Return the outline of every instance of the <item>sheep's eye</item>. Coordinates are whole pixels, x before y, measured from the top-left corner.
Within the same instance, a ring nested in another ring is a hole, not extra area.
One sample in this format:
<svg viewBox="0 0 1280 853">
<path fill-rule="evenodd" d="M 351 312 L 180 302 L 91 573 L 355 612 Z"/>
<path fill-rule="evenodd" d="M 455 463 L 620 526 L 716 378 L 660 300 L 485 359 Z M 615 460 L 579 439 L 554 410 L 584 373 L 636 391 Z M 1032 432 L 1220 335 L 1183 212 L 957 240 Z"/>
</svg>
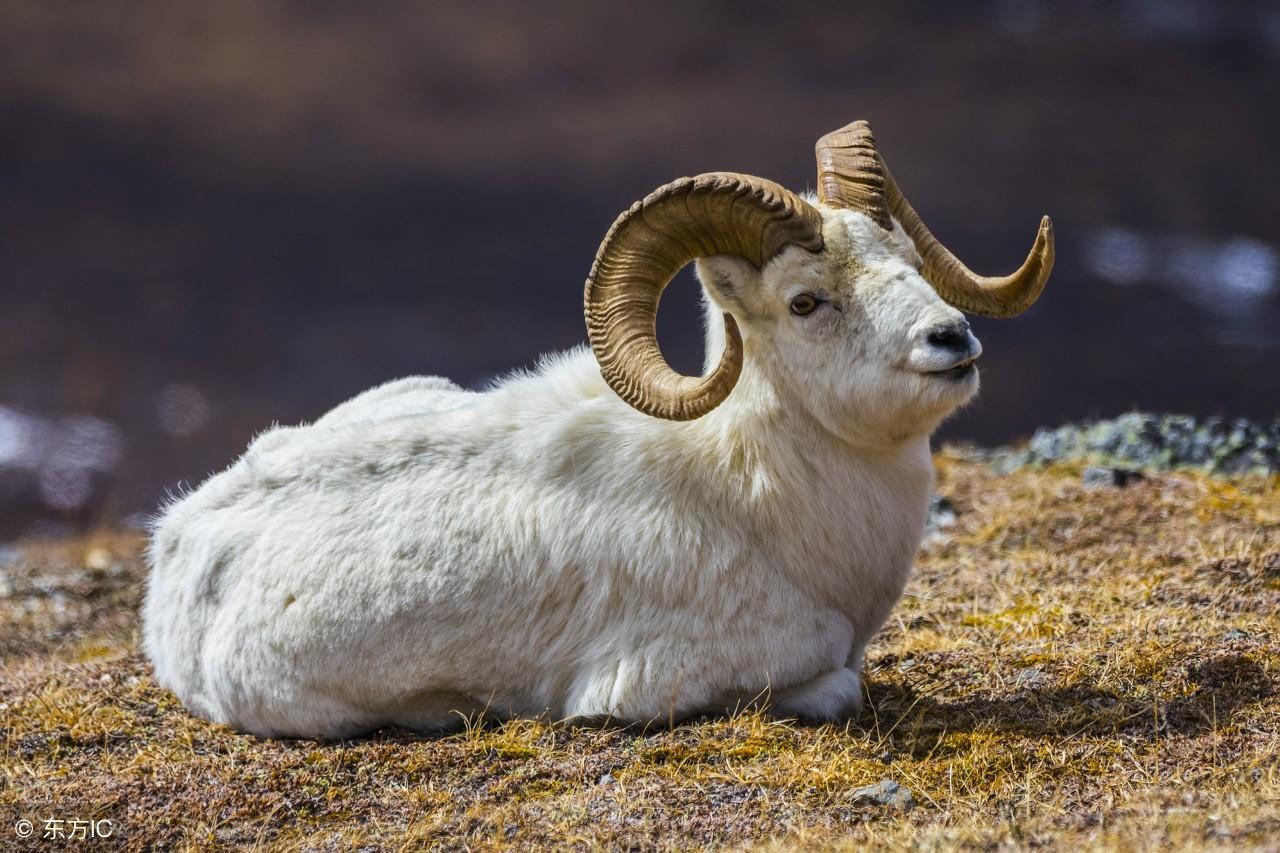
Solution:
<svg viewBox="0 0 1280 853">
<path fill-rule="evenodd" d="M 819 300 L 810 294 L 805 293 L 795 296 L 790 303 L 790 309 L 792 313 L 797 316 L 804 316 L 813 312 L 820 305 Z"/>
</svg>

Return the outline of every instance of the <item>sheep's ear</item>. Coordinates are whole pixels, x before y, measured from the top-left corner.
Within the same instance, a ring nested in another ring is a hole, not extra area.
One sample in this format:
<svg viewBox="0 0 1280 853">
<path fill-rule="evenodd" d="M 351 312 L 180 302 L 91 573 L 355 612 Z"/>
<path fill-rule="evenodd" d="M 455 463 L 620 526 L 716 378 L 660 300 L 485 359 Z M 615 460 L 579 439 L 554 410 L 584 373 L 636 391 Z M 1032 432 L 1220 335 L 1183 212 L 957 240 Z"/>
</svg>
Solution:
<svg viewBox="0 0 1280 853">
<path fill-rule="evenodd" d="M 748 260 L 732 255 L 717 255 L 697 259 L 695 267 L 698 278 L 713 301 L 721 308 L 743 316 L 754 314 L 754 301 L 758 297 L 761 273 Z"/>
</svg>

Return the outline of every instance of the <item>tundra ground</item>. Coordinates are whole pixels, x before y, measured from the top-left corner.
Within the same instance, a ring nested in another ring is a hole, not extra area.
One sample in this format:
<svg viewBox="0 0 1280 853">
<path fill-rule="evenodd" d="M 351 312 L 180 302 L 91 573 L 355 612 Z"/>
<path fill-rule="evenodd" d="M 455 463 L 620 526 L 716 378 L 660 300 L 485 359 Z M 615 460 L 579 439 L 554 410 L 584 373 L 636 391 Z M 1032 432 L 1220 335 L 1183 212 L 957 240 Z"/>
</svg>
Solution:
<svg viewBox="0 0 1280 853">
<path fill-rule="evenodd" d="M 542 720 L 471 726 L 446 737 L 391 730 L 343 743 L 258 740 L 194 718 L 152 680 L 138 649 L 137 611 L 144 577 L 140 538 L 103 533 L 59 545 L 30 544 L 0 559 L 0 849 L 192 849 L 262 847 L 281 850 L 769 847 L 852 848 L 1280 849 L 1280 476 L 1221 478 L 1189 473 L 1156 474 L 1123 488 L 1085 489 L 1080 465 L 999 475 L 951 450 L 938 454 L 939 490 L 955 507 L 955 520 L 927 538 L 906 596 L 868 653 L 866 711 L 846 724 L 812 726 L 746 713 L 653 731 L 575 728 Z M 876 804 L 853 793 L 887 778 L 912 791 L 915 809 Z M 93 840 L 41 839 L 46 833 L 73 831 L 72 820 L 110 820 L 111 838 Z M 32 837 L 20 841 L 14 824 L 30 819 Z"/>
</svg>

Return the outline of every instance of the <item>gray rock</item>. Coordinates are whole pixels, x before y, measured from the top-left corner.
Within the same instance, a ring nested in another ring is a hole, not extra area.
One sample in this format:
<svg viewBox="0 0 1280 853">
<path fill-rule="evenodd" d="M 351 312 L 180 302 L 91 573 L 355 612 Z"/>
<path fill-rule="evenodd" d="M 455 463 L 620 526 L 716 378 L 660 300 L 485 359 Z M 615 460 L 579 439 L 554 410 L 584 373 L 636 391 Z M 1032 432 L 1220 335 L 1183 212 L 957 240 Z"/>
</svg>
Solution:
<svg viewBox="0 0 1280 853">
<path fill-rule="evenodd" d="M 912 794 L 908 789 L 891 780 L 884 780 L 876 784 L 855 790 L 852 794 L 853 802 L 872 803 L 877 805 L 888 806 L 903 810 L 909 810 L 915 807 L 916 803 Z"/>
<path fill-rule="evenodd" d="M 1115 487 L 1122 488 L 1132 483 L 1146 478 L 1139 472 L 1129 469 L 1109 467 L 1091 466 L 1086 469 L 1083 474 L 1083 483 L 1085 487 L 1090 489 Z"/>
<path fill-rule="evenodd" d="M 1022 467 L 1068 461 L 1088 461 L 1107 467 L 1162 471 L 1180 468 L 1190 468 L 1217 474 L 1280 473 L 1280 422 L 1258 424 L 1246 420 L 1212 417 L 1200 419 L 1183 415 L 1158 415 L 1134 412 L 1109 420 L 1066 425 L 1053 429 L 1043 428 L 1036 431 L 1025 448 L 1002 448 L 987 454 L 988 461 L 998 472 L 1007 473 Z"/>
<path fill-rule="evenodd" d="M 1020 687 L 1033 688 L 1041 686 L 1048 681 L 1048 677 L 1040 668 L 1031 667 L 1020 670 L 1015 677 L 1015 684 Z"/>
<path fill-rule="evenodd" d="M 1231 629 L 1225 633 L 1223 639 L 1228 642 L 1239 640 L 1245 640 L 1249 639 L 1249 634 L 1242 630 L 1238 629 Z"/>
<path fill-rule="evenodd" d="M 928 514 L 926 530 L 932 532 L 943 528 L 952 526 L 957 520 L 957 514 L 955 508 L 950 499 L 944 496 L 935 493 L 931 496 Z"/>
</svg>

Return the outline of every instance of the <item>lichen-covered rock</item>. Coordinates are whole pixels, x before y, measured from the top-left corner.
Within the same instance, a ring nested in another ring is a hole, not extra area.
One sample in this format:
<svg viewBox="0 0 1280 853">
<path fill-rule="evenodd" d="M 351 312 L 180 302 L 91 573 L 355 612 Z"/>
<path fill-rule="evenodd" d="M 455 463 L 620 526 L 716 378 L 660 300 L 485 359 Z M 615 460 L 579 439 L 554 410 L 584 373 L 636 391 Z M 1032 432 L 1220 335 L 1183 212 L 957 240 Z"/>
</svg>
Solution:
<svg viewBox="0 0 1280 853">
<path fill-rule="evenodd" d="M 947 497 L 933 492 L 930 501 L 925 532 L 931 533 L 954 525 L 957 519 L 956 509 L 952 501 Z"/>
<path fill-rule="evenodd" d="M 1112 467 L 1129 467 L 1142 470 L 1199 469 L 1215 474 L 1280 473 L 1280 422 L 1264 425 L 1241 419 L 1208 418 L 1200 419 L 1191 416 L 1130 413 L 1113 419 L 1037 430 L 1024 449 L 1003 448 L 988 455 L 988 459 L 1001 471 L 1010 471 L 1026 465 L 1038 465 L 1069 461 L 1085 461 Z"/>
<path fill-rule="evenodd" d="M 890 806 L 904 811 L 912 809 L 916 804 L 911 791 L 892 780 L 886 779 L 876 784 L 855 790 L 852 794 L 853 802 L 872 803 L 878 805 Z"/>
</svg>

